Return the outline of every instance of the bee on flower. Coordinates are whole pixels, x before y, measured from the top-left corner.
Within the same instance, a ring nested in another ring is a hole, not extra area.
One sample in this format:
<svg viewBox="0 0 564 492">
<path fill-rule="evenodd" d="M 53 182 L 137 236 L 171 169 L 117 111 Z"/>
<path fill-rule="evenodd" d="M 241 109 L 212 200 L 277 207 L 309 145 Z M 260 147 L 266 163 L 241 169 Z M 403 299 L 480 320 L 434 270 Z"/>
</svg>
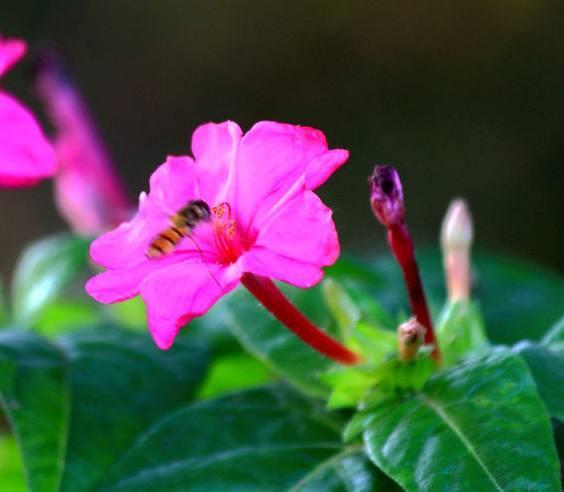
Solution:
<svg viewBox="0 0 564 492">
<path fill-rule="evenodd" d="M 317 129 L 266 121 L 256 123 L 245 135 L 236 123 L 229 121 L 219 124 L 205 124 L 196 129 L 192 138 L 192 156 L 169 157 L 151 176 L 149 194 L 141 193 L 139 210 L 132 220 L 99 237 L 91 246 L 91 259 L 107 269 L 87 282 L 86 289 L 91 296 L 102 303 L 113 303 L 140 295 L 146 304 L 149 329 L 157 345 L 164 350 L 171 346 L 179 330 L 193 318 L 205 314 L 216 301 L 241 283 L 284 324 L 313 347 L 328 356 L 345 363 L 355 363 L 356 356 L 309 322 L 283 295 L 271 280 L 278 280 L 303 288 L 311 287 L 323 278 L 323 267 L 333 264 L 339 255 L 339 243 L 331 211 L 313 191 L 348 159 L 348 151 L 339 149 L 329 150 L 324 134 Z M 200 203 L 203 220 L 199 220 L 181 230 L 171 233 L 171 227 L 178 229 L 179 214 L 190 204 Z"/>
</svg>

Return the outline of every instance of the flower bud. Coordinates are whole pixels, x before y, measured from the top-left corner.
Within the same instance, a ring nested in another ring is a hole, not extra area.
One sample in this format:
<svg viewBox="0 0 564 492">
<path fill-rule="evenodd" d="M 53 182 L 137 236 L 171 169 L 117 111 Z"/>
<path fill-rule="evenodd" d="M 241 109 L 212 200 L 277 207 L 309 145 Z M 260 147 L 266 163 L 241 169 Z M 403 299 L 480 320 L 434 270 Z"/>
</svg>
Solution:
<svg viewBox="0 0 564 492">
<path fill-rule="evenodd" d="M 470 248 L 473 238 L 473 229 L 471 216 L 465 200 L 459 198 L 452 201 L 443 220 L 441 231 L 441 244 L 444 250 L 451 249 Z"/>
<path fill-rule="evenodd" d="M 426 329 L 422 324 L 418 322 L 416 318 L 412 317 L 407 321 L 398 326 L 398 349 L 400 360 L 407 361 L 414 359 L 417 354 L 419 348 L 423 343 L 425 336 Z"/>
<path fill-rule="evenodd" d="M 372 209 L 377 219 L 386 227 L 403 222 L 405 213 L 402 186 L 397 171 L 393 166 L 385 165 L 376 165 L 373 174 L 369 177 L 370 195 L 370 200 Z"/>
<path fill-rule="evenodd" d="M 473 237 L 473 228 L 471 216 L 466 202 L 462 199 L 456 199 L 450 205 L 443 221 L 441 231 L 441 240 L 443 259 L 448 291 L 448 297 L 451 302 L 470 299 L 471 279 L 470 250 Z"/>
</svg>

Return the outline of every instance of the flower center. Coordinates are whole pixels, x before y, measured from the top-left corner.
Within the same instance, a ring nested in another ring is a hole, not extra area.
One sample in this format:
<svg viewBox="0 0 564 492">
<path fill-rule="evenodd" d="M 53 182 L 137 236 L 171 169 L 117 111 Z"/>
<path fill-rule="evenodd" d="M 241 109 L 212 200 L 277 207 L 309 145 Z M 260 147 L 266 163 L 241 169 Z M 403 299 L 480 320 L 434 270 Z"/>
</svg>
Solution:
<svg viewBox="0 0 564 492">
<path fill-rule="evenodd" d="M 228 265 L 234 263 L 243 253 L 249 249 L 251 242 L 237 225 L 236 220 L 232 218 L 231 208 L 228 203 L 224 202 L 212 208 L 212 218 L 214 241 L 218 255 L 217 260 L 220 264 Z"/>
</svg>

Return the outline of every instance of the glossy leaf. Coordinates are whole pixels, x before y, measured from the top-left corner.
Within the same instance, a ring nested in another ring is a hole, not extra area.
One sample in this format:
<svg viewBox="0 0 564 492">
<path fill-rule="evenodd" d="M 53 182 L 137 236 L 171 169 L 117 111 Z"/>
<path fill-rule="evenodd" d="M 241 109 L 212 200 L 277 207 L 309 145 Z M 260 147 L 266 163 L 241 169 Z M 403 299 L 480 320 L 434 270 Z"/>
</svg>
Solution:
<svg viewBox="0 0 564 492">
<path fill-rule="evenodd" d="M 60 234 L 34 243 L 25 249 L 17 263 L 11 287 L 12 315 L 15 321 L 24 325 L 29 325 L 36 322 L 45 306 L 56 297 L 75 280 L 86 271 L 88 263 L 88 254 L 89 240 L 83 237 L 66 234 Z M 82 295 L 82 285 L 79 291 Z"/>
<path fill-rule="evenodd" d="M 323 490 L 328 492 L 344 490 L 343 481 L 353 484 L 345 490 L 378 492 L 376 470 L 364 461 L 358 448 L 344 448 L 339 437 L 339 423 L 323 412 L 321 408 L 282 386 L 252 390 L 192 405 L 164 419 L 154 426 L 121 461 L 116 464 L 100 487 L 106 492 L 162 492 L 198 491 L 251 492 Z M 345 468 L 344 475 L 338 475 Z M 350 467 L 345 463 L 348 458 Z"/>
<path fill-rule="evenodd" d="M 522 337 L 540 338 L 561 312 L 561 301 L 564 297 L 564 282 L 556 274 L 522 262 L 486 255 L 475 255 L 476 285 L 474 291 L 482 309 L 488 335 L 494 341 L 506 343 L 518 340 Z M 351 320 L 362 317 L 362 326 L 371 325 L 379 328 L 395 330 L 398 319 L 405 319 L 408 313 L 405 289 L 399 268 L 388 254 L 372 260 L 341 259 L 332 267 L 327 269 L 327 278 L 338 282 L 338 289 L 346 293 L 347 301 L 332 298 L 326 303 L 329 294 L 336 295 L 331 285 L 323 291 L 319 286 L 305 291 L 288 287 L 285 290 L 299 307 L 319 326 L 333 335 L 338 335 L 337 319 L 341 324 L 341 330 L 350 331 Z M 224 320 L 247 350 L 270 366 L 277 373 L 307 393 L 316 396 L 328 396 L 328 390 L 320 381 L 319 376 L 336 365 L 317 354 L 276 321 L 245 292 L 240 288 L 224 303 L 231 315 Z M 425 287 L 432 305 L 439 307 L 443 305 L 445 296 L 441 258 L 438 252 L 423 251 L 419 257 Z M 349 298 L 354 302 L 356 308 L 350 307 Z M 397 313 L 404 313 L 404 317 L 397 317 Z"/>
<path fill-rule="evenodd" d="M 496 491 L 513 490 L 559 490 L 559 465 L 548 416 L 526 365 L 520 358 L 504 350 L 482 358 L 472 360 L 438 374 L 430 380 L 423 392 L 399 401 L 388 401 L 358 415 L 351 425 L 363 428 L 364 445 L 374 463 L 409 491 L 453 490 L 453 486 L 464 486 L 464 490 Z"/>
<path fill-rule="evenodd" d="M 55 345 L 27 331 L 7 331 L 0 334 L 0 385 L 5 409 L 16 424 L 14 428 L 22 449 L 31 492 L 69 491 L 78 492 L 94 490 L 109 469 L 149 426 L 166 412 L 190 400 L 203 376 L 208 353 L 200 344 L 180 339 L 169 352 L 159 351 L 148 335 L 107 327 L 73 333 L 58 339 Z"/>
<path fill-rule="evenodd" d="M 22 330 L 0 332 L 0 400 L 4 411 L 19 442 L 25 465 L 28 484 L 31 491 L 51 491 L 58 490 L 62 469 L 62 459 L 65 448 L 69 409 L 69 393 L 67 368 L 63 353 L 56 347 L 33 333 Z"/>
<path fill-rule="evenodd" d="M 544 401 L 548 411 L 551 416 L 559 419 L 564 423 L 564 346 L 547 346 L 535 343 L 523 342 L 516 346 L 514 350 L 522 356 L 526 361 L 535 380 L 539 393 Z"/>
<path fill-rule="evenodd" d="M 543 338 L 541 342 L 545 345 L 549 345 L 564 344 L 564 316 L 562 316 L 553 326 Z"/>
<path fill-rule="evenodd" d="M 344 448 L 344 451 L 319 465 L 289 491 L 294 492 L 369 492 L 391 492 L 402 491 L 400 487 L 376 469 L 362 450 L 358 450 L 356 447 Z"/>
<path fill-rule="evenodd" d="M 291 383 L 310 395 L 321 396 L 328 394 L 328 389 L 319 379 L 319 375 L 335 365 L 332 361 L 317 353 L 276 320 L 244 289 L 239 288 L 225 300 L 230 314 L 227 322 L 234 335 L 248 351 L 266 364 L 276 373 L 281 375 Z M 337 327 L 324 305 L 319 286 L 311 289 L 298 289 L 284 288 L 285 292 L 298 307 L 316 324 L 335 336 L 337 335 Z"/>
</svg>

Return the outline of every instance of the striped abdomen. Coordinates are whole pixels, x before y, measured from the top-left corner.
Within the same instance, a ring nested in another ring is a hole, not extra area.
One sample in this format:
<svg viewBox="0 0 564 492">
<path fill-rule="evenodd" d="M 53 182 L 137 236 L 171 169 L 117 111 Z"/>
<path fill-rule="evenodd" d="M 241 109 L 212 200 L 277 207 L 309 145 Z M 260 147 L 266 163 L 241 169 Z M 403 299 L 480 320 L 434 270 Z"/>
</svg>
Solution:
<svg viewBox="0 0 564 492">
<path fill-rule="evenodd" d="M 190 230 L 188 227 L 182 227 L 172 226 L 159 234 L 150 244 L 146 253 L 148 258 L 154 258 L 162 256 L 172 252 L 180 241 L 189 234 Z"/>
<path fill-rule="evenodd" d="M 210 220 L 211 212 L 207 203 L 202 200 L 191 200 L 171 218 L 172 226 L 156 236 L 149 246 L 146 253 L 148 258 L 154 258 L 162 256 L 172 252 L 176 246 L 183 238 L 188 236 L 195 227 L 201 222 Z"/>
</svg>

